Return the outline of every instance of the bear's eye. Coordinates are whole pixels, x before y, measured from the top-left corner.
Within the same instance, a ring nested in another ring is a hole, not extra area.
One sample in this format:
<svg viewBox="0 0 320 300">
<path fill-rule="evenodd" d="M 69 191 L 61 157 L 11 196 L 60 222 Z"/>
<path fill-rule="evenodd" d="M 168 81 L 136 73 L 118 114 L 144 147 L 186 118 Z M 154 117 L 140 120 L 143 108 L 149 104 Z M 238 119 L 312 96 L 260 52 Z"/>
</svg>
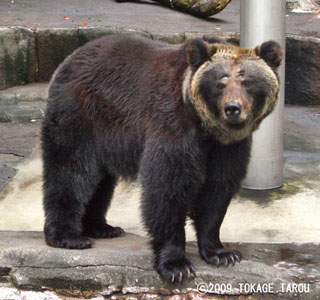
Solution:
<svg viewBox="0 0 320 300">
<path fill-rule="evenodd" d="M 247 88 L 251 86 L 253 83 L 253 81 L 246 80 L 245 79 L 242 83 L 243 86 Z"/>
<path fill-rule="evenodd" d="M 223 89 L 227 86 L 223 83 L 220 82 L 217 84 L 217 88 L 219 89 Z"/>
</svg>

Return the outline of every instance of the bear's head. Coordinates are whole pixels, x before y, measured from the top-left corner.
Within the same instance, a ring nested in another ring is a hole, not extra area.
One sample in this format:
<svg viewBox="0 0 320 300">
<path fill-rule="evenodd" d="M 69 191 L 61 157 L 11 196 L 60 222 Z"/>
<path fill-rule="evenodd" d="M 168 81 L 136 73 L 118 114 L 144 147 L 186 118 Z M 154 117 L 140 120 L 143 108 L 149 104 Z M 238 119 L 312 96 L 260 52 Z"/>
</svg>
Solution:
<svg viewBox="0 0 320 300">
<path fill-rule="evenodd" d="M 221 143 L 227 144 L 241 140 L 251 135 L 259 126 L 262 120 L 273 111 L 278 99 L 279 89 L 279 79 L 277 71 L 282 59 L 282 54 L 279 44 L 273 41 L 266 42 L 254 48 L 241 48 L 230 44 L 220 43 L 210 43 L 201 39 L 196 39 L 186 44 L 187 57 L 189 66 L 186 72 L 183 87 L 184 101 L 191 102 L 205 129 L 215 136 Z"/>
</svg>

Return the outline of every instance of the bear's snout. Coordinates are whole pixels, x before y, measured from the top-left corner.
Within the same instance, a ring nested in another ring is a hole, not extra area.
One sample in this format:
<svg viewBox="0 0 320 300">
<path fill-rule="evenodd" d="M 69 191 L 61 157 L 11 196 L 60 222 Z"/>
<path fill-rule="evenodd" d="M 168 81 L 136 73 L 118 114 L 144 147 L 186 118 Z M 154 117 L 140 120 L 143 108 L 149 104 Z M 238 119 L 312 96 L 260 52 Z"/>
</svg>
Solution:
<svg viewBox="0 0 320 300">
<path fill-rule="evenodd" d="M 241 103 L 237 102 L 227 102 L 225 105 L 224 110 L 226 115 L 228 119 L 232 120 L 236 120 L 238 119 L 240 115 L 242 110 L 242 106 Z"/>
<path fill-rule="evenodd" d="M 248 116 L 248 112 L 250 108 L 250 105 L 246 101 L 242 99 L 232 100 L 229 99 L 229 101 L 227 101 L 223 104 L 221 108 L 222 108 L 223 119 L 225 120 L 227 124 L 241 124 L 246 122 Z"/>
</svg>

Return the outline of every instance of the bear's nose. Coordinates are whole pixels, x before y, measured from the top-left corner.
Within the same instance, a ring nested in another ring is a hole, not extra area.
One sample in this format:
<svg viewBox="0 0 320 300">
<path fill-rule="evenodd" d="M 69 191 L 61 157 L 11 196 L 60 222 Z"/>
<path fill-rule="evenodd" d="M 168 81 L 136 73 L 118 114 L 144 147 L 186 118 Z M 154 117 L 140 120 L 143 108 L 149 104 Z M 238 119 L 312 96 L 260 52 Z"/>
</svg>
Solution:
<svg viewBox="0 0 320 300">
<path fill-rule="evenodd" d="M 234 118 L 238 117 L 241 113 L 242 109 L 242 105 L 238 102 L 227 102 L 225 105 L 224 109 L 226 116 L 230 118 Z"/>
</svg>

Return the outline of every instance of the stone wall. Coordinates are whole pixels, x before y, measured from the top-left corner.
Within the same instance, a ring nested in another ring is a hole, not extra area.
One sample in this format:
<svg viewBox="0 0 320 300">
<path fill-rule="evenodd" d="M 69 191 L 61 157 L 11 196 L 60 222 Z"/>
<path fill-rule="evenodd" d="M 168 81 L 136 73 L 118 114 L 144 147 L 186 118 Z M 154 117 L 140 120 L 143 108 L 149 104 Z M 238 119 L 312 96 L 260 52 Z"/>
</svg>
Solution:
<svg viewBox="0 0 320 300">
<path fill-rule="evenodd" d="M 14 86 L 37 82 L 45 82 L 49 81 L 54 71 L 62 61 L 76 49 L 91 40 L 106 35 L 121 33 L 128 33 L 165 41 L 174 44 L 182 43 L 187 39 L 204 36 L 200 33 L 190 33 L 167 35 L 159 35 L 153 36 L 147 32 L 140 31 L 115 27 L 100 27 L 65 29 L 44 29 L 32 30 L 22 27 L 0 27 L 0 90 Z M 287 104 L 309 105 L 320 105 L 320 94 L 320 62 L 318 58 L 320 57 L 320 38 L 308 38 L 291 35 L 287 35 L 286 63 L 286 98 L 285 100 Z M 232 33 L 221 32 L 215 35 L 226 39 L 235 43 L 239 43 L 239 34 Z"/>
</svg>

